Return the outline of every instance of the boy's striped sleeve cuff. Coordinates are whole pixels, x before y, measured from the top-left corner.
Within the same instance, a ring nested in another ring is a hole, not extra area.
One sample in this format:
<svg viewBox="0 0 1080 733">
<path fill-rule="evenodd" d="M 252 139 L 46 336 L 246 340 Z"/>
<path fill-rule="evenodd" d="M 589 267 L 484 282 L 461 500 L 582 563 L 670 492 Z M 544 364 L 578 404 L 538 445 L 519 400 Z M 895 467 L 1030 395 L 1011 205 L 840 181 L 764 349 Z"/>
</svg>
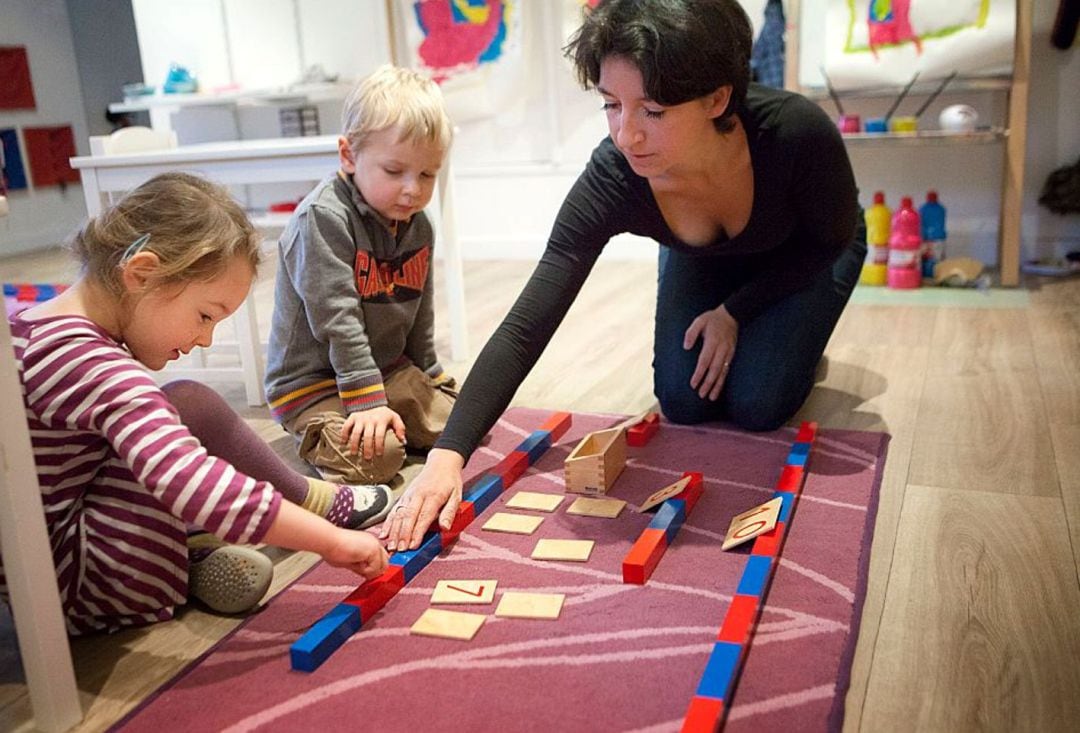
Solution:
<svg viewBox="0 0 1080 733">
<path fill-rule="evenodd" d="M 440 362 L 436 362 L 426 369 L 425 373 L 430 377 L 437 380 L 444 374 L 444 370 Z"/>
<path fill-rule="evenodd" d="M 384 384 L 380 375 L 376 374 L 369 380 L 362 380 L 362 386 L 346 389 L 343 385 L 339 386 L 339 396 L 341 400 L 346 414 L 363 411 L 388 404 Z"/>
<path fill-rule="evenodd" d="M 268 395 L 271 414 L 277 422 L 285 422 L 292 416 L 297 415 L 312 404 L 334 394 L 338 390 L 334 379 L 327 379 L 292 390 L 282 395 Z"/>
</svg>

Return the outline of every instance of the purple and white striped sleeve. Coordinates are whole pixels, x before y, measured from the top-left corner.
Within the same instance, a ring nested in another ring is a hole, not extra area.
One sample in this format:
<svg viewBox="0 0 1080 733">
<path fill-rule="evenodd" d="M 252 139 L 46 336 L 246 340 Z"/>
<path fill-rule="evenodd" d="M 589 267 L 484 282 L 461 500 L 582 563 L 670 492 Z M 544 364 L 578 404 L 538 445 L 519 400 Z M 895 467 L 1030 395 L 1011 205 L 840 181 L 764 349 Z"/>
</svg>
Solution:
<svg viewBox="0 0 1080 733">
<path fill-rule="evenodd" d="M 23 355 L 24 385 L 28 408 L 47 424 L 74 430 L 89 430 L 103 435 L 140 483 L 174 515 L 231 543 L 260 542 L 277 514 L 282 497 L 270 484 L 241 474 L 226 461 L 210 455 L 181 422 L 178 413 L 145 369 L 124 350 L 88 329 L 74 337 L 68 323 L 60 345 L 39 330 L 33 343 Z"/>
</svg>

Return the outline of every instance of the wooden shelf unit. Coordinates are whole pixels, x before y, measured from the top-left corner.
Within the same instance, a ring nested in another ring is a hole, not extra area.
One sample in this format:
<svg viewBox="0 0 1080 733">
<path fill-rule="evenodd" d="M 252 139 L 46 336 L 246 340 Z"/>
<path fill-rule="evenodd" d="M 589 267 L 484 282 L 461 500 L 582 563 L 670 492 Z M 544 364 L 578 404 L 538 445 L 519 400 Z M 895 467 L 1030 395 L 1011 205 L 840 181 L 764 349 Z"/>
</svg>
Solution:
<svg viewBox="0 0 1080 733">
<path fill-rule="evenodd" d="M 915 134 L 875 133 L 850 133 L 843 136 L 848 145 L 895 144 L 905 145 L 994 143 L 1004 141 L 998 252 L 1000 285 L 1010 287 L 1019 286 L 1020 274 L 1021 228 L 1026 149 L 1033 4 L 1032 0 L 1017 0 L 1013 71 L 1011 77 L 968 78 L 956 80 L 942 94 L 978 91 L 1002 91 L 1008 95 L 1004 126 L 965 134 L 950 133 L 945 131 L 921 131 Z M 828 94 L 824 89 L 804 88 L 799 83 L 799 38 L 801 15 L 801 0 L 787 0 L 785 4 L 788 19 L 785 40 L 785 88 L 799 92 L 812 99 L 826 99 Z M 845 96 L 867 98 L 895 96 L 897 89 L 883 87 L 860 91 L 857 96 L 845 91 Z M 912 88 L 912 94 L 932 92 L 926 83 Z"/>
</svg>

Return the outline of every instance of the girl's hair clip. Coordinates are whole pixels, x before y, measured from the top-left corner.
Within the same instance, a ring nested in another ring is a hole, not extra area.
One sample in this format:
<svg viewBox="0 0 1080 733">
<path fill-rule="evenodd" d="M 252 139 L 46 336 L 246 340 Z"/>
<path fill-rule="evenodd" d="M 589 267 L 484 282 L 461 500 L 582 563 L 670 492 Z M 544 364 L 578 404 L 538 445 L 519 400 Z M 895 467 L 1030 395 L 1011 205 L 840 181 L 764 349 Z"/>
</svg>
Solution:
<svg viewBox="0 0 1080 733">
<path fill-rule="evenodd" d="M 118 263 L 118 267 L 123 267 L 130 259 L 141 251 L 150 239 L 151 234 L 147 233 L 142 235 L 132 242 L 125 251 Z"/>
</svg>

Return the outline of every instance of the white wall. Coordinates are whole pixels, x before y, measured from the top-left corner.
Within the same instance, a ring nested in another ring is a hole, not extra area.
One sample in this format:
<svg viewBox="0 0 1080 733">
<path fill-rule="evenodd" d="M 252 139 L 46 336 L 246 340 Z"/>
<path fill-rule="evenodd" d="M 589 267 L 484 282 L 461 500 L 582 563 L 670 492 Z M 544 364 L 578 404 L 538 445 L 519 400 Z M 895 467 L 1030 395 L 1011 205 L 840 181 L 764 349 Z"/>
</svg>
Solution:
<svg viewBox="0 0 1080 733">
<path fill-rule="evenodd" d="M 180 63 L 199 79 L 200 91 L 209 92 L 234 85 L 249 90 L 278 89 L 298 81 L 307 67 L 320 63 L 326 71 L 345 80 L 358 78 L 390 58 L 385 0 L 182 0 L 132 0 L 144 74 L 146 83 L 161 87 L 171 63 Z"/>
<path fill-rule="evenodd" d="M 0 128 L 72 124 L 77 150 L 81 154 L 88 153 L 88 132 L 65 0 L 4 0 L 0 5 L 0 45 L 26 45 L 37 109 L 29 111 L 0 110 Z M 86 215 L 81 186 L 70 184 L 63 190 L 56 186 L 9 192 L 10 215 L 0 219 L 0 256 L 33 250 L 65 240 L 82 222 Z M 29 170 L 24 148 L 24 167 Z"/>
</svg>

